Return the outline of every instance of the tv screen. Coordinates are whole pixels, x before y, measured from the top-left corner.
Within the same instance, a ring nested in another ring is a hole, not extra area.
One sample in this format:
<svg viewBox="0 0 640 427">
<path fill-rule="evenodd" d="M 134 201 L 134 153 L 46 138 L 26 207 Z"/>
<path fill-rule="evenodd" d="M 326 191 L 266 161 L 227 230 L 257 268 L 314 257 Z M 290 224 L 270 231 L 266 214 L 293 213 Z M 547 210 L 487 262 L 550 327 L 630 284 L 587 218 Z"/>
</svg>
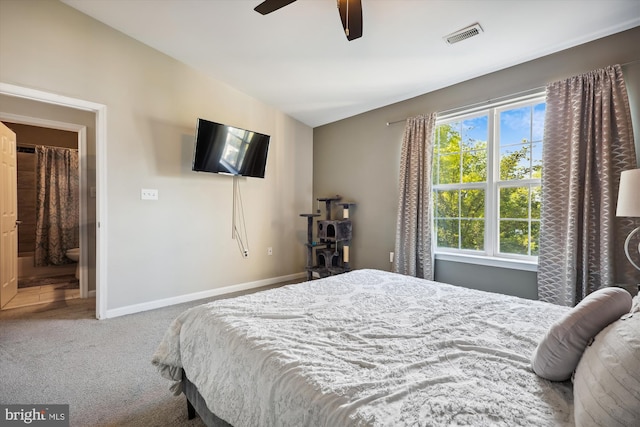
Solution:
<svg viewBox="0 0 640 427">
<path fill-rule="evenodd" d="M 270 136 L 263 134 L 209 121 L 199 118 L 197 122 L 194 157 L 192 167 L 194 171 L 208 172 L 253 177 L 264 178 L 266 166 L 268 148 L 270 140 Z"/>
</svg>

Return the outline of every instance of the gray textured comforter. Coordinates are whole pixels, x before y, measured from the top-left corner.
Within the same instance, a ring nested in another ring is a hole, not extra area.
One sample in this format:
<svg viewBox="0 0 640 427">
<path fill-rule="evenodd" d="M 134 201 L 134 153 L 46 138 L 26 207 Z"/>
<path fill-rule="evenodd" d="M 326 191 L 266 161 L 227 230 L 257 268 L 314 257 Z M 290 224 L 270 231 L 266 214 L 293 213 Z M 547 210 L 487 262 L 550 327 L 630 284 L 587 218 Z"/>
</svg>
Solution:
<svg viewBox="0 0 640 427">
<path fill-rule="evenodd" d="M 180 380 L 182 367 L 201 393 L 211 411 L 234 426 L 399 426 L 403 425 L 536 426 L 574 425 L 571 383 L 552 383 L 535 376 L 530 367 L 530 355 L 549 326 L 568 309 L 550 304 L 452 286 L 375 270 L 359 270 L 345 274 L 210 303 L 186 311 L 173 322 L 152 360 L 167 379 Z"/>
</svg>

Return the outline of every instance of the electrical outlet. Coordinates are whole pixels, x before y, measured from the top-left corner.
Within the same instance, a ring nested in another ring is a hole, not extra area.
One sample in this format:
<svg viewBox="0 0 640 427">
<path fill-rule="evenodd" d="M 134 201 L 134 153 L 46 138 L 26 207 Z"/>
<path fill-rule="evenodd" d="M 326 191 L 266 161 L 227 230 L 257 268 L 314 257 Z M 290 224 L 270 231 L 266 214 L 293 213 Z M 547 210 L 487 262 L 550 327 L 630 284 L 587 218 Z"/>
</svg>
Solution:
<svg viewBox="0 0 640 427">
<path fill-rule="evenodd" d="M 273 251 L 272 247 L 268 247 L 267 250 L 267 255 L 271 256 L 273 255 Z"/>
<path fill-rule="evenodd" d="M 141 189 L 141 200 L 158 200 L 158 190 L 156 189 L 143 189 L 145 188 Z"/>
<path fill-rule="evenodd" d="M 389 262 L 392 263 L 393 263 L 394 259 L 394 252 L 390 252 L 389 255 Z"/>
<path fill-rule="evenodd" d="M 248 250 L 244 250 L 243 253 L 243 257 L 246 258 L 249 256 L 249 252 Z"/>
</svg>

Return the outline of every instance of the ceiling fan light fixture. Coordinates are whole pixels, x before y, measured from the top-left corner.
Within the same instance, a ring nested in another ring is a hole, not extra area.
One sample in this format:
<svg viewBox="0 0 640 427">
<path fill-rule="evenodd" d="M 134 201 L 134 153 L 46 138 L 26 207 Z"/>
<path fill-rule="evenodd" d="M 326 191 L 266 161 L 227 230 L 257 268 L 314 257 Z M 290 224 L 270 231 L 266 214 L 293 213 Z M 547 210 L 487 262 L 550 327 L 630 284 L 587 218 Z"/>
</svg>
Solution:
<svg viewBox="0 0 640 427">
<path fill-rule="evenodd" d="M 442 38 L 449 44 L 454 44 L 467 39 L 482 34 L 483 30 L 480 25 L 477 23 L 473 25 L 462 29 L 448 35 Z"/>
</svg>

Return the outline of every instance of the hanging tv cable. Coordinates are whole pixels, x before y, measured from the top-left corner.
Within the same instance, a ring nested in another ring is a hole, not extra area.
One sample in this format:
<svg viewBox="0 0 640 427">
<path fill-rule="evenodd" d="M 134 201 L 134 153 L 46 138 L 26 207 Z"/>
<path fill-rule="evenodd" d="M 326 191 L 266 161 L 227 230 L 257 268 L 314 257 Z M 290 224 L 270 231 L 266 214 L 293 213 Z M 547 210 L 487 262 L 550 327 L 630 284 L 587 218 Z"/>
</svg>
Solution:
<svg viewBox="0 0 640 427">
<path fill-rule="evenodd" d="M 246 258 L 249 254 L 249 245 L 242 200 L 240 188 L 237 176 L 233 176 L 233 209 L 232 232 L 232 238 L 236 240 L 241 254 Z"/>
</svg>

